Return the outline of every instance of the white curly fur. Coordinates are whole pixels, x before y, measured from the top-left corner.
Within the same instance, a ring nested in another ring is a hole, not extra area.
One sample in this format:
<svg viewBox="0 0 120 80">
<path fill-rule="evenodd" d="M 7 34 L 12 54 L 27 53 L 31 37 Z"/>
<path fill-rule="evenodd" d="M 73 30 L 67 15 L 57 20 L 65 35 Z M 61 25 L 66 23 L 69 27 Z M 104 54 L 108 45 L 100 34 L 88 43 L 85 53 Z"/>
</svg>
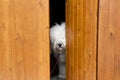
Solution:
<svg viewBox="0 0 120 80">
<path fill-rule="evenodd" d="M 54 52 L 55 53 L 63 53 L 66 47 L 66 43 L 65 34 L 65 23 L 60 24 L 62 25 L 57 24 L 50 29 L 50 36 L 52 49 Z M 59 48 L 58 44 L 62 44 L 61 48 L 60 46 Z"/>
<path fill-rule="evenodd" d="M 66 73 L 65 68 L 65 53 L 66 45 L 65 30 L 65 23 L 60 24 L 62 25 L 57 24 L 50 29 L 50 34 L 51 48 L 55 57 L 57 57 L 58 53 L 59 55 L 58 61 L 59 71 L 59 76 L 58 74 L 57 79 L 51 79 L 52 80 L 58 80 L 60 78 L 66 79 L 65 78 L 65 71 Z M 57 45 L 60 44 L 61 44 L 61 46 Z"/>
</svg>

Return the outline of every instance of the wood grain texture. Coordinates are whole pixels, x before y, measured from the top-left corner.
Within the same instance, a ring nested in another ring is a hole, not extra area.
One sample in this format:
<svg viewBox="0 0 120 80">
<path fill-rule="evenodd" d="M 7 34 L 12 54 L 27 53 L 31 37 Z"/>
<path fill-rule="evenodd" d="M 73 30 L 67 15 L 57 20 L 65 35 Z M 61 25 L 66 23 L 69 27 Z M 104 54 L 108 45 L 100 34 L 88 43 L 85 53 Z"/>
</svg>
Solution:
<svg viewBox="0 0 120 80">
<path fill-rule="evenodd" d="M 0 80 L 49 80 L 49 9 L 48 11 L 49 4 L 48 0 L 0 0 Z"/>
<path fill-rule="evenodd" d="M 67 71 L 67 80 L 96 80 L 96 50 L 97 32 L 97 4 L 98 0 L 67 0 L 66 3 L 66 29 L 67 47 L 66 55 L 67 59 L 67 63 L 66 65 Z"/>
<path fill-rule="evenodd" d="M 119 19 L 120 15 L 120 0 L 100 0 L 99 11 L 99 37 L 98 54 L 98 80 L 120 80 L 120 17 Z"/>
</svg>

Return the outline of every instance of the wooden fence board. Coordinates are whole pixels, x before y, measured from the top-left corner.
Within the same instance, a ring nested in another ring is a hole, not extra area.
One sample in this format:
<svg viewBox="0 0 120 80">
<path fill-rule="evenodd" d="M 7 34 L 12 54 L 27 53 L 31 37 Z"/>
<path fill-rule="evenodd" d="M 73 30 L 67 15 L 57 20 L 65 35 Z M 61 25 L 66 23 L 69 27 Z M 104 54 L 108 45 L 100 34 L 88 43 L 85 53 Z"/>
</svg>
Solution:
<svg viewBox="0 0 120 80">
<path fill-rule="evenodd" d="M 48 13 L 49 1 L 47 0 L 0 0 L 0 80 L 49 80 L 49 11 Z"/>
<path fill-rule="evenodd" d="M 96 52 L 97 30 L 97 5 L 98 0 L 66 0 L 66 30 L 67 44 L 67 48 L 66 52 L 67 62 L 66 66 L 67 70 L 67 80 L 96 80 Z"/>
<path fill-rule="evenodd" d="M 120 0 L 100 0 L 99 11 L 99 38 L 98 42 L 99 40 L 98 49 L 98 80 L 120 80 L 120 30 L 119 32 L 120 28 L 120 17 L 119 19 L 120 15 Z"/>
</svg>

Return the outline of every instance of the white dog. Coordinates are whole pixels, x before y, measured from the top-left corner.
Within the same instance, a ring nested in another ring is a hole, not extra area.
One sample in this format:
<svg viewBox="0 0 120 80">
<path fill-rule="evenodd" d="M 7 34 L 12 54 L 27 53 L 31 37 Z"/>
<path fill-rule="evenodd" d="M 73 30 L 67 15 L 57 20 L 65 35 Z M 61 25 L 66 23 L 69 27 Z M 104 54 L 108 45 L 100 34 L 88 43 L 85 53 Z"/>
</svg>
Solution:
<svg viewBox="0 0 120 80">
<path fill-rule="evenodd" d="M 65 64 L 65 53 L 66 45 L 65 30 L 65 23 L 60 24 L 62 25 L 56 24 L 54 27 L 53 25 L 51 29 L 50 30 L 50 34 L 51 48 L 53 52 L 53 54 L 55 57 L 56 59 L 57 57 L 59 69 L 59 75 L 54 79 L 50 79 L 53 80 L 57 80 L 62 79 L 60 80 L 65 80 L 66 76 L 65 73 L 66 75 Z"/>
</svg>

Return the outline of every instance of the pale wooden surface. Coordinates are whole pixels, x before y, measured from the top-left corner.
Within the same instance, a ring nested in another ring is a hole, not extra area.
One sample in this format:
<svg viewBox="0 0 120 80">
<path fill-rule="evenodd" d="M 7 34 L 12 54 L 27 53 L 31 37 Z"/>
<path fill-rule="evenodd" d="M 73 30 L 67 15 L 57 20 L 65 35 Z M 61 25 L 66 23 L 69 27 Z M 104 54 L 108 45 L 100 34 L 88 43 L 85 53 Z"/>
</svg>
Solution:
<svg viewBox="0 0 120 80">
<path fill-rule="evenodd" d="M 48 0 L 0 0 L 0 80 L 49 80 L 49 18 L 48 5 L 49 7 Z"/>
<path fill-rule="evenodd" d="M 66 55 L 67 57 L 67 65 L 66 63 L 67 69 L 67 80 L 96 80 L 96 51 L 97 27 L 97 1 L 99 0 L 65 0 L 67 1 L 66 10 L 67 10 L 66 13 L 66 27 L 67 47 Z"/>
<path fill-rule="evenodd" d="M 98 55 L 98 80 L 120 80 L 120 0 L 100 0 L 99 10 L 100 8 L 99 15 L 99 38 Z"/>
</svg>

